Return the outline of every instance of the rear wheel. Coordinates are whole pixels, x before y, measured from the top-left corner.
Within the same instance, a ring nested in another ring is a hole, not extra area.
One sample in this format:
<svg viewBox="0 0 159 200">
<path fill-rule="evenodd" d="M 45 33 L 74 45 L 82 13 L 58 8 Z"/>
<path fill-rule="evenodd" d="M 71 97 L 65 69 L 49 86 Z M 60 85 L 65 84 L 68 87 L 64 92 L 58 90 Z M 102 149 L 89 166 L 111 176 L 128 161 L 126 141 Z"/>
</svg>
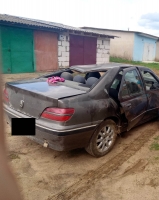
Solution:
<svg viewBox="0 0 159 200">
<path fill-rule="evenodd" d="M 115 143 L 117 135 L 117 128 L 116 123 L 112 120 L 107 120 L 103 122 L 102 122 L 97 129 L 93 135 L 89 144 L 88 147 L 85 148 L 88 153 L 96 157 L 100 157 L 105 155 L 111 150 Z"/>
</svg>

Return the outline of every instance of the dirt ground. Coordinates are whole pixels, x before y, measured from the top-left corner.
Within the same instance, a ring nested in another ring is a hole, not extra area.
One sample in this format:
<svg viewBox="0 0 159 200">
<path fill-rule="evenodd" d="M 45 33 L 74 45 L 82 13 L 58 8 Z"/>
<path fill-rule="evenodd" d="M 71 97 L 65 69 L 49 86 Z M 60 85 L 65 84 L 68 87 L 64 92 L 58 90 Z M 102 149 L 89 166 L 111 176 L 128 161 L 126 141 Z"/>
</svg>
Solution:
<svg viewBox="0 0 159 200">
<path fill-rule="evenodd" d="M 68 200 L 72 199 L 81 200 L 112 200 L 116 199 L 123 200 L 155 200 L 159 199 L 159 144 L 159 122 L 155 120 L 135 128 L 130 131 L 118 136 L 117 141 L 112 151 L 102 158 L 95 158 L 86 153 L 84 149 L 79 149 L 66 152 L 58 152 L 41 146 L 25 137 L 11 136 L 11 132 L 10 128 L 5 121 L 6 129 L 6 135 L 8 150 L 8 157 L 12 168 L 17 178 L 20 188 L 25 200 L 52 200 L 56 199 L 61 200 Z M 38 76 L 40 74 L 19 74 L 17 75 L 3 75 L 3 82 L 19 79 L 29 78 Z"/>
</svg>

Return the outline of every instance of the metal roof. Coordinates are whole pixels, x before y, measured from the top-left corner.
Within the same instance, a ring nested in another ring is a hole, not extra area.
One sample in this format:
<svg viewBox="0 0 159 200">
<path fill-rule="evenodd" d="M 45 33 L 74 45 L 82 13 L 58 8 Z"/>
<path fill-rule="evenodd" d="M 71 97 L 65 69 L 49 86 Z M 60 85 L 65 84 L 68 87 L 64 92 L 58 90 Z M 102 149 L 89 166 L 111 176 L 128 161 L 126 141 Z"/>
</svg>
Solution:
<svg viewBox="0 0 159 200">
<path fill-rule="evenodd" d="M 80 28 L 85 30 L 90 29 L 94 30 L 98 32 L 99 31 L 110 31 L 123 32 L 132 33 L 136 33 L 142 35 L 146 37 L 152 37 L 158 39 L 159 39 L 159 37 L 157 36 L 156 36 L 149 34 L 137 31 L 122 30 L 114 29 L 106 29 L 102 28 L 88 27 L 80 27 Z"/>
<path fill-rule="evenodd" d="M 52 26 L 48 24 L 34 21 L 34 20 L 24 18 L 15 16 L 8 15 L 4 14 L 0 14 L 0 22 L 8 22 L 12 23 L 13 26 L 13 23 L 16 27 L 16 24 L 28 25 L 32 26 L 43 27 L 51 28 Z M 61 28 L 57 27 L 55 28 L 59 29 Z"/>
<path fill-rule="evenodd" d="M 0 24 L 16 26 L 20 25 L 23 26 L 32 28 L 33 27 L 38 29 L 39 28 L 44 28 L 56 30 L 61 31 L 69 31 L 70 33 L 83 34 L 81 33 L 85 34 L 97 36 L 101 36 L 109 38 L 113 38 L 116 36 L 109 35 L 95 31 L 83 30 L 85 29 L 70 26 L 59 23 L 52 22 L 35 19 L 26 18 L 22 17 L 15 16 L 4 14 L 0 14 Z"/>
</svg>

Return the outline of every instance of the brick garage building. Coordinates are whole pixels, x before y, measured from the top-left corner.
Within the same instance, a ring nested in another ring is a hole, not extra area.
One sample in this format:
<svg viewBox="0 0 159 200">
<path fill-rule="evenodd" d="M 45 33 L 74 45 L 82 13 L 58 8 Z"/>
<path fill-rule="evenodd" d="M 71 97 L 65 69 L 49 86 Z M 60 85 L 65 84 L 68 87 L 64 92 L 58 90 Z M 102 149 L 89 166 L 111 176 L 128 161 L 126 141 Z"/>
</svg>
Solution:
<svg viewBox="0 0 159 200">
<path fill-rule="evenodd" d="M 8 15 L 4 15 L 0 14 L 0 45 L 1 51 L 2 73 L 18 73 L 40 71 L 49 71 L 56 70 L 59 68 L 68 67 L 73 65 L 86 64 L 96 64 L 109 62 L 110 39 L 114 39 L 114 36 L 98 33 L 99 32 L 85 30 L 57 23 L 19 17 Z"/>
</svg>

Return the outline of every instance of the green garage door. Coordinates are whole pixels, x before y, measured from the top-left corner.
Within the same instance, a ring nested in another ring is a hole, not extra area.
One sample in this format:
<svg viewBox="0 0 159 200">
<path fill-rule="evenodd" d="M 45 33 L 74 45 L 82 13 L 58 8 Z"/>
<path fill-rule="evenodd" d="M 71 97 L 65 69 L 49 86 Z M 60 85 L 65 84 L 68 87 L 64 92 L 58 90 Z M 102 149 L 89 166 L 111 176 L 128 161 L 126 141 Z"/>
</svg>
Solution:
<svg viewBox="0 0 159 200">
<path fill-rule="evenodd" d="M 1 29 L 1 33 L 2 51 L 2 68 L 3 73 L 15 73 L 32 72 L 34 71 L 33 52 L 33 32 L 30 30 L 18 28 L 4 27 L 2 25 Z"/>
</svg>

